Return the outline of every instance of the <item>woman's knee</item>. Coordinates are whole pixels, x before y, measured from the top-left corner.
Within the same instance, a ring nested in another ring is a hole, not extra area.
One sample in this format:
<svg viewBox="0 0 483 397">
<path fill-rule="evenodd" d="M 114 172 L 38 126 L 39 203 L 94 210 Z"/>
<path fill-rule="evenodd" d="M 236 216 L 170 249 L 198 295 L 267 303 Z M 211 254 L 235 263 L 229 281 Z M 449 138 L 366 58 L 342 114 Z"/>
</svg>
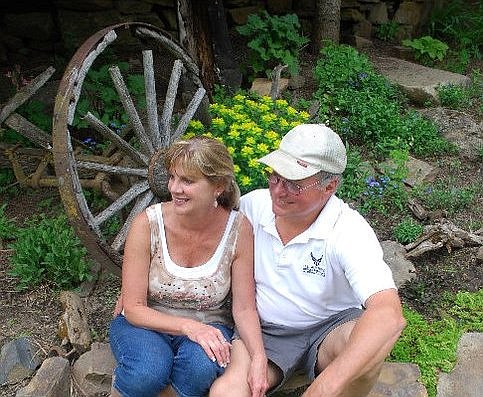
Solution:
<svg viewBox="0 0 483 397">
<path fill-rule="evenodd" d="M 157 396 L 159 392 L 163 390 L 169 383 L 169 375 L 170 373 L 165 366 L 153 367 L 151 364 L 145 367 L 141 366 L 126 368 L 127 367 L 118 366 L 115 371 L 115 378 L 114 387 L 124 396 L 131 396 L 135 397 L 148 396 Z"/>
<path fill-rule="evenodd" d="M 179 366 L 179 368 L 173 368 L 172 375 L 172 386 L 180 395 L 195 396 L 203 396 L 207 394 L 210 387 L 215 380 L 223 373 L 224 369 L 217 364 L 212 362 L 208 357 L 198 357 L 190 362 Z"/>
</svg>

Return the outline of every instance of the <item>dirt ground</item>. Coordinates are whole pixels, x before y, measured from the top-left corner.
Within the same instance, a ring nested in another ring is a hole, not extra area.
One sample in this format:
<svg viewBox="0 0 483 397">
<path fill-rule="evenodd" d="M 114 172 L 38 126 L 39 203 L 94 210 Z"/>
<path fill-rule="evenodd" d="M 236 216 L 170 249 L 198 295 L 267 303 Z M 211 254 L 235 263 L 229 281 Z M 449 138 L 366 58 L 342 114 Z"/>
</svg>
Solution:
<svg viewBox="0 0 483 397">
<path fill-rule="evenodd" d="M 58 292 L 45 283 L 31 290 L 20 292 L 16 290 L 16 281 L 9 273 L 9 260 L 12 252 L 7 246 L 0 250 L 0 346 L 6 342 L 20 336 L 31 336 L 43 353 L 48 356 L 54 346 L 59 346 L 61 342 L 57 334 L 58 321 L 62 313 Z M 438 300 L 446 291 L 476 291 L 482 288 L 483 271 L 481 265 L 476 262 L 477 247 L 466 247 L 449 253 L 443 249 L 415 260 L 416 278 L 401 288 L 400 293 L 404 302 L 429 318 L 437 314 L 437 309 L 431 303 Z M 119 279 L 104 272 L 92 292 L 84 298 L 93 340 L 103 342 L 108 340 L 108 328 L 114 303 L 120 287 Z M 0 195 L 0 203 L 8 203 L 6 214 L 21 224 L 26 218 L 41 212 L 49 211 L 55 214 L 63 210 L 57 189 L 20 190 L 14 195 Z M 448 178 L 457 182 L 459 186 L 483 185 L 483 173 L 481 161 L 468 162 L 464 156 L 454 155 L 435 160 L 432 164 L 437 167 L 439 180 Z M 455 215 L 448 215 L 449 219 L 466 230 L 469 223 L 483 225 L 483 194 L 480 188 L 479 195 L 471 207 Z M 367 218 L 374 228 L 380 240 L 392 239 L 392 229 L 398 221 L 397 216 L 389 217 L 376 214 L 368 214 Z M 14 396 L 16 390 L 28 383 L 28 379 L 19 384 L 0 387 L 0 397 Z M 307 83 L 297 95 L 305 98 L 310 90 L 311 79 L 307 76 Z M 313 65 L 308 64 L 311 60 L 307 56 L 303 70 L 308 71 Z M 47 202 L 47 206 L 38 205 Z"/>
</svg>

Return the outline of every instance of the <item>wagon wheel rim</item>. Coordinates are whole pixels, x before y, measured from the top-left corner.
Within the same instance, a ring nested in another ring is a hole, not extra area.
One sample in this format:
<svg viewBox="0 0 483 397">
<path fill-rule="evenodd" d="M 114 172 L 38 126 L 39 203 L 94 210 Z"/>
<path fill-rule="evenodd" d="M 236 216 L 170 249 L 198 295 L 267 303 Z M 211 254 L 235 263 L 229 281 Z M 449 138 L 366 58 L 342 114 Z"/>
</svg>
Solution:
<svg viewBox="0 0 483 397">
<path fill-rule="evenodd" d="M 182 47 L 172 40 L 161 29 L 149 24 L 137 22 L 127 22 L 105 28 L 88 38 L 72 57 L 61 80 L 55 102 L 53 121 L 53 154 L 60 195 L 68 218 L 90 255 L 102 267 L 119 275 L 122 265 L 122 251 L 127 232 L 134 217 L 148 206 L 167 195 L 167 174 L 159 159 L 163 149 L 183 134 L 198 108 L 203 104 L 202 109 L 207 117 L 207 98 L 199 76 L 198 67 Z M 84 80 L 95 59 L 117 38 L 117 31 L 128 29 L 134 36 L 151 41 L 169 52 L 175 59 L 166 94 L 162 115 L 158 116 L 152 50 L 143 51 L 143 66 L 145 83 L 147 122 L 142 122 L 118 67 L 108 69 L 140 147 L 136 148 L 88 111 L 84 118 L 95 131 L 112 143 L 120 155 L 127 157 L 131 166 L 106 165 L 104 159 L 97 161 L 92 156 L 85 158 L 77 153 L 70 131 Z M 126 178 L 134 178 L 136 182 L 99 213 L 93 213 L 84 195 L 79 170 L 89 170 L 96 173 L 97 187 L 103 176 L 119 175 Z M 172 127 L 173 110 L 182 71 L 187 73 L 197 90 L 175 128 Z M 112 242 L 107 242 L 101 232 L 101 225 L 120 211 L 126 209 L 130 213 Z"/>
</svg>

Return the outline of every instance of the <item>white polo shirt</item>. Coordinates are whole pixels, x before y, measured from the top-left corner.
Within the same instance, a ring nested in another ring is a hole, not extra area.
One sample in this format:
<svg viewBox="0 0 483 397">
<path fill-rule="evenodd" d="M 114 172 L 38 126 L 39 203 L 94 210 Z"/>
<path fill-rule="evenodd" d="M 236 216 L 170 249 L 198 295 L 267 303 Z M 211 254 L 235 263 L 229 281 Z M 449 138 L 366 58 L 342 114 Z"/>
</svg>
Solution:
<svg viewBox="0 0 483 397">
<path fill-rule="evenodd" d="M 275 218 L 268 189 L 252 191 L 241 198 L 241 211 L 248 217 L 253 227 L 255 243 L 254 250 L 255 277 L 257 289 L 257 309 L 262 320 L 291 327 L 305 328 L 315 324 L 342 310 L 352 307 L 360 307 L 372 294 L 387 289 L 396 288 L 390 269 L 384 261 L 382 249 L 372 228 L 360 214 L 334 195 L 330 199 L 314 223 L 306 230 L 283 246 L 275 226 Z"/>
</svg>

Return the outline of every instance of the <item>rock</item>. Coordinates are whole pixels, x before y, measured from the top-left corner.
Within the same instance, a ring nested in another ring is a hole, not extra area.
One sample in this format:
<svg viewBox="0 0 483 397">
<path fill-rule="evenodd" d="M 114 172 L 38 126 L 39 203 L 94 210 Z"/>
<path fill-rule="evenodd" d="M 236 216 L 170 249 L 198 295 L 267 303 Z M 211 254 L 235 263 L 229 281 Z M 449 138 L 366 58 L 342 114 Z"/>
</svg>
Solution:
<svg viewBox="0 0 483 397">
<path fill-rule="evenodd" d="M 388 240 L 382 242 L 381 245 L 383 250 L 384 260 L 391 269 L 397 288 L 401 286 L 407 281 L 415 277 L 416 271 L 413 264 L 406 257 L 406 250 L 404 246 L 397 242 Z"/>
<path fill-rule="evenodd" d="M 16 383 L 30 376 L 42 362 L 42 358 L 37 347 L 29 338 L 22 337 L 11 341 L 2 346 L 0 357 L 0 384 L 9 383 Z"/>
<path fill-rule="evenodd" d="M 377 382 L 374 386 L 368 397 L 428 397 L 426 389 L 418 380 L 421 374 L 417 365 L 410 363 L 401 363 L 385 362 L 382 367 L 380 375 Z M 302 394 L 308 384 L 308 379 L 304 375 L 296 373 L 284 386 L 281 390 L 274 395 L 277 397 L 289 397 L 298 396 Z"/>
<path fill-rule="evenodd" d="M 264 78 L 255 78 L 250 89 L 250 91 L 263 96 L 270 96 L 272 85 L 272 81 L 268 79 Z M 279 93 L 283 92 L 288 86 L 289 79 L 285 78 L 280 78 L 279 83 Z"/>
<path fill-rule="evenodd" d="M 480 397 L 483 389 L 483 378 L 482 374 L 483 364 L 483 333 L 465 333 L 459 341 L 457 352 L 457 362 L 453 370 L 449 373 L 441 373 L 437 387 L 437 392 L 436 397 L 452 397 L 456 396 L 467 397 Z"/>
<path fill-rule="evenodd" d="M 375 60 L 374 65 L 376 70 L 402 89 L 413 103 L 422 105 L 428 100 L 434 103 L 439 103 L 439 97 L 436 88 L 440 84 L 444 85 L 451 84 L 459 86 L 469 86 L 472 80 L 466 76 L 442 70 L 427 67 L 396 58 L 388 57 L 380 57 Z"/>
<path fill-rule="evenodd" d="M 439 128 L 443 137 L 456 145 L 460 150 L 460 155 L 463 159 L 467 159 L 471 161 L 481 161 L 480 157 L 479 148 L 483 148 L 483 122 L 477 122 L 469 115 L 461 111 L 439 107 L 433 108 L 421 109 L 420 112 L 435 123 Z"/>
<path fill-rule="evenodd" d="M 81 299 L 74 291 L 62 291 L 60 294 L 60 299 L 64 312 L 59 321 L 58 335 L 63 340 L 63 344 L 70 342 L 73 348 L 80 354 L 88 350 L 91 343 L 91 339 L 90 332 L 87 320 L 87 315 Z"/>
<path fill-rule="evenodd" d="M 107 394 L 111 388 L 112 376 L 116 363 L 108 344 L 95 342 L 91 345 L 91 350 L 83 354 L 75 363 L 73 367 L 73 376 L 76 388 L 80 391 L 82 396 L 89 397 L 99 396 Z"/>
<path fill-rule="evenodd" d="M 432 182 L 436 179 L 437 169 L 428 163 L 410 156 L 409 157 L 406 163 L 406 167 L 408 168 L 408 175 L 405 182 L 408 186 L 413 187 L 420 184 L 424 182 Z"/>
<path fill-rule="evenodd" d="M 426 389 L 418 380 L 421 374 L 417 365 L 409 363 L 402 363 L 384 362 L 380 375 L 377 382 L 368 397 L 427 397 L 428 395 Z"/>
<path fill-rule="evenodd" d="M 53 357 L 45 360 L 40 368 L 27 386 L 18 390 L 15 397 L 70 397 L 71 393 L 70 370 L 69 360 L 61 357 Z"/>
</svg>

